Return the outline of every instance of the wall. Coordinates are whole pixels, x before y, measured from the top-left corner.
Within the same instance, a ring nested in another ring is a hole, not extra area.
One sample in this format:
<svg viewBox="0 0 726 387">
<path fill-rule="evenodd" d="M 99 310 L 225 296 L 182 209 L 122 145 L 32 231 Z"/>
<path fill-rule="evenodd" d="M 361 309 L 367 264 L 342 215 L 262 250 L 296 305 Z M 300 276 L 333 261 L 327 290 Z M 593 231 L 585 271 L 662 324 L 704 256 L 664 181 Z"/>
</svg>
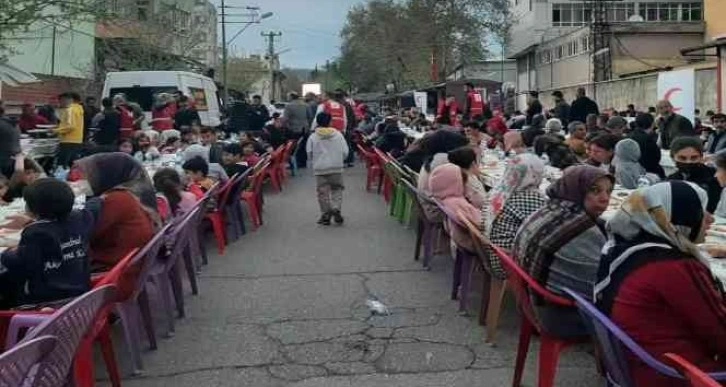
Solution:
<svg viewBox="0 0 726 387">
<path fill-rule="evenodd" d="M 16 39 L 8 39 L 15 54 L 9 57 L 9 63 L 28 72 L 39 74 L 78 78 L 85 78 L 91 75 L 95 58 L 94 47 L 95 27 L 93 23 L 76 22 L 71 26 L 55 26 L 55 42 L 53 38 L 54 25 L 39 22 L 31 25 L 29 31 L 18 35 Z M 55 50 L 55 57 L 53 62 L 53 50 Z"/>
<path fill-rule="evenodd" d="M 723 17 L 726 15 L 726 1 L 722 0 L 704 0 L 704 16 L 706 24 L 705 40 L 708 41 L 713 39 L 719 36 L 726 35 L 726 18 Z"/>
<path fill-rule="evenodd" d="M 594 92 L 591 84 L 588 88 L 588 95 L 597 101 L 601 109 L 613 107 L 618 110 L 624 110 L 628 104 L 633 103 L 638 110 L 645 110 L 650 106 L 654 106 L 657 101 L 657 74 L 650 74 L 642 76 L 597 83 Z M 715 65 L 704 65 L 696 69 L 695 75 L 696 99 L 696 107 L 703 112 L 710 110 L 716 110 L 716 72 Z M 549 108 L 553 105 L 552 101 L 546 100 L 553 90 L 561 90 L 568 101 L 574 100 L 577 86 L 572 86 L 564 88 L 542 90 L 542 103 Z"/>
</svg>

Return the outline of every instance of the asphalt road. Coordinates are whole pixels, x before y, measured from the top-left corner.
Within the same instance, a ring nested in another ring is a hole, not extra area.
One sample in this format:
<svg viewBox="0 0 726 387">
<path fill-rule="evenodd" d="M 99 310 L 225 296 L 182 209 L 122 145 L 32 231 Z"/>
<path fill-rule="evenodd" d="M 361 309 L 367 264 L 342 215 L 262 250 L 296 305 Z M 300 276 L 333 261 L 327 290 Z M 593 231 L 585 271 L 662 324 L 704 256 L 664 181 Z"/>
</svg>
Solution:
<svg viewBox="0 0 726 387">
<path fill-rule="evenodd" d="M 130 387 L 196 387 L 228 386 L 277 387 L 500 386 L 511 386 L 518 334 L 518 319 L 513 298 L 507 295 L 496 348 L 483 343 L 484 330 L 476 322 L 478 300 L 472 295 L 470 316 L 459 315 L 457 302 L 449 300 L 452 261 L 444 257 L 435 258 L 431 271 L 425 271 L 413 259 L 414 231 L 405 228 L 388 216 L 382 197 L 364 190 L 365 171 L 359 167 L 347 170 L 343 209 L 346 223 L 343 227 L 317 225 L 318 211 L 313 177 L 308 174 L 293 178 L 281 194 L 270 193 L 266 196 L 265 225 L 230 246 L 225 256 L 212 255 L 200 278 L 199 296 L 187 295 L 187 318 L 177 321 L 176 335 L 160 340 L 158 351 L 144 353 L 145 372 L 137 377 L 125 376 L 123 385 Z M 595 386 L 600 384 L 590 349 L 586 346 L 568 350 L 561 359 L 556 386 Z M 530 350 L 524 385 L 536 385 L 537 344 L 535 339 Z M 371 298 L 380 299 L 390 310 L 389 316 L 372 316 L 364 301 Z M 117 341 L 116 351 L 124 370 L 129 368 L 124 344 Z M 100 378 L 106 376 L 98 366 Z"/>
</svg>

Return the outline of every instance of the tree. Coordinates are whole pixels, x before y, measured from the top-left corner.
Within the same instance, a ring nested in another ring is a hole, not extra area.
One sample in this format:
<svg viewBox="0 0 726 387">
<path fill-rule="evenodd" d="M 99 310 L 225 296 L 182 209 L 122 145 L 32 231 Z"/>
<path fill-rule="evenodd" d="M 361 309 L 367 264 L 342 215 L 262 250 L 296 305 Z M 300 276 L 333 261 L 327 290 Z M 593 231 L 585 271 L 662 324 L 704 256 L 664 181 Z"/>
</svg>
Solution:
<svg viewBox="0 0 726 387">
<path fill-rule="evenodd" d="M 107 2 L 103 0 L 0 0 L 0 38 L 0 61 L 11 52 L 7 43 L 8 39 L 18 34 L 28 31 L 31 25 L 42 22 L 46 24 L 66 26 L 70 23 L 81 21 L 94 21 L 104 19 L 107 15 L 106 8 Z"/>
<path fill-rule="evenodd" d="M 488 38 L 506 37 L 510 23 L 507 0 L 408 0 L 401 2 L 390 0 L 373 0 L 367 4 L 354 7 L 348 14 L 346 24 L 341 32 L 343 40 L 339 65 L 342 76 L 350 82 L 353 88 L 358 88 L 362 91 L 380 91 L 388 84 L 392 84 L 398 89 L 411 88 L 443 79 L 446 74 L 457 65 L 472 60 L 480 60 L 488 55 L 485 43 Z M 439 71 L 432 75 L 433 67 L 438 67 Z"/>
<path fill-rule="evenodd" d="M 263 60 L 258 56 L 252 56 L 248 57 L 232 57 L 228 59 L 227 72 L 227 84 L 229 88 L 246 93 L 250 91 L 255 83 L 264 77 L 269 77 L 269 70 Z M 216 73 L 221 74 L 221 69 L 217 69 Z"/>
</svg>

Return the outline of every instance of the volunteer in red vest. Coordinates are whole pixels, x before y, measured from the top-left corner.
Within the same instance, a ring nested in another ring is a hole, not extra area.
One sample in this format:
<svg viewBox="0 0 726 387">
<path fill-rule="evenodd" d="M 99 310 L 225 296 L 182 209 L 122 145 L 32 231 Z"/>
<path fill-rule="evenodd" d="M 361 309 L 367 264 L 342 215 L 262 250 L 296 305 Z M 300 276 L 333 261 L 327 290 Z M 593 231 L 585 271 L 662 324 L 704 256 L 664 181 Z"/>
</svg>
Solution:
<svg viewBox="0 0 726 387">
<path fill-rule="evenodd" d="M 331 117 L 330 126 L 336 129 L 342 133 L 345 133 L 347 125 L 346 108 L 343 93 L 337 92 L 332 94 L 333 98 L 330 98 L 330 94 L 326 92 L 323 102 L 318 107 L 316 115 L 322 112 L 328 113 Z M 317 124 L 316 120 L 313 120 L 311 130 L 315 130 L 317 128 Z"/>
<path fill-rule="evenodd" d="M 449 122 L 451 126 L 461 127 L 459 118 L 460 110 L 455 98 L 453 95 L 448 95 L 443 105 L 439 107 L 438 116 L 439 117 L 446 115 L 450 116 L 449 117 Z"/>
<path fill-rule="evenodd" d="M 121 129 L 120 138 L 132 138 L 134 131 L 134 126 L 135 122 L 133 109 L 129 106 L 125 94 L 116 94 L 113 98 L 113 102 L 114 106 L 121 116 L 120 120 L 121 124 Z"/>
<path fill-rule="evenodd" d="M 171 95 L 166 93 L 160 93 L 157 97 L 157 103 L 152 110 L 152 118 L 151 123 L 154 130 L 162 131 L 174 129 L 174 115 L 171 113 L 176 113 L 176 103 Z"/>
<path fill-rule="evenodd" d="M 480 119 L 484 117 L 485 108 L 485 104 L 482 97 L 481 93 L 477 91 L 472 83 L 468 83 L 465 85 L 466 91 L 466 103 L 464 111 L 466 119 L 469 120 Z"/>
</svg>

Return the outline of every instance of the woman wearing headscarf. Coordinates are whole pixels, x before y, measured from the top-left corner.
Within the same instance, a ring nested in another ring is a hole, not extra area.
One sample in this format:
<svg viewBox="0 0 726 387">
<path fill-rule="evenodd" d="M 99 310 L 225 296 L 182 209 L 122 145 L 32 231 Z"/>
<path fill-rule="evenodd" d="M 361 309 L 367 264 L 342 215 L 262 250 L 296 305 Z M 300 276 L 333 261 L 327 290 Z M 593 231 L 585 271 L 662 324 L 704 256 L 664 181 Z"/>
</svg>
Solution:
<svg viewBox="0 0 726 387">
<path fill-rule="evenodd" d="M 591 295 L 595 281 L 602 247 L 606 241 L 604 223 L 599 217 L 607 209 L 614 183 L 614 178 L 602 169 L 587 165 L 577 165 L 566 169 L 562 177 L 547 189 L 548 203 L 525 220 L 515 236 L 512 253 L 523 269 L 549 290 L 559 294 L 562 287 L 567 287 L 587 297 Z M 575 309 L 564 309 L 547 305 L 535 305 L 540 321 L 548 332 L 557 336 L 585 335 L 586 331 Z"/>
<path fill-rule="evenodd" d="M 432 172 L 429 181 L 429 188 L 433 197 L 439 200 L 448 211 L 453 214 L 462 214 L 472 223 L 478 225 L 482 225 L 482 212 L 468 201 L 465 196 L 466 173 L 457 165 L 449 163 L 445 163 L 435 168 Z M 449 222 L 448 225 L 449 234 L 456 245 L 470 251 L 474 251 L 474 246 L 467 231 L 454 222 Z"/>
<path fill-rule="evenodd" d="M 491 215 L 492 222 L 489 228 L 489 238 L 491 242 L 507 251 L 511 251 L 516 233 L 526 218 L 531 214 L 543 207 L 547 200 L 539 188 L 543 180 L 545 168 L 544 161 L 532 154 L 522 154 L 516 156 L 509 161 L 501 181 L 491 192 Z M 506 279 L 506 273 L 503 269 L 499 260 L 493 251 L 488 251 L 488 258 L 493 276 L 498 279 Z"/>
<path fill-rule="evenodd" d="M 156 195 L 152 184 L 141 163 L 125 153 L 115 152 L 97 154 L 78 160 L 77 164 L 83 173 L 94 196 L 101 201 L 99 218 L 90 241 L 90 252 L 92 269 L 96 271 L 108 270 L 133 249 L 142 247 L 152 238 L 159 219 L 156 207 Z"/>
<path fill-rule="evenodd" d="M 708 196 L 705 191 L 693 183 L 682 181 L 669 181 L 640 189 L 632 194 L 607 224 L 609 238 L 603 252 L 594 293 L 597 305 L 606 314 L 635 341 L 654 357 L 659 358 L 666 352 L 676 353 L 707 372 L 726 370 L 726 305 L 718 282 L 714 280 L 704 256 L 695 244 L 703 241 L 705 230 L 713 220 L 706 211 Z M 634 385 L 648 387 L 686 387 L 689 383 L 665 377 L 632 357 L 628 357 Z"/>
<path fill-rule="evenodd" d="M 627 189 L 634 189 L 638 187 L 638 180 L 647 173 L 639 162 L 641 155 L 640 148 L 637 142 L 631 139 L 622 139 L 616 145 L 612 163 L 613 165 L 616 182 Z"/>
<path fill-rule="evenodd" d="M 185 149 L 182 153 L 182 163 L 190 160 L 196 157 L 200 157 L 206 161 L 209 167 L 208 176 L 212 179 L 221 183 L 228 182 L 229 178 L 224 169 L 219 163 L 209 163 L 209 148 L 206 147 L 200 144 L 192 144 Z"/>
</svg>

